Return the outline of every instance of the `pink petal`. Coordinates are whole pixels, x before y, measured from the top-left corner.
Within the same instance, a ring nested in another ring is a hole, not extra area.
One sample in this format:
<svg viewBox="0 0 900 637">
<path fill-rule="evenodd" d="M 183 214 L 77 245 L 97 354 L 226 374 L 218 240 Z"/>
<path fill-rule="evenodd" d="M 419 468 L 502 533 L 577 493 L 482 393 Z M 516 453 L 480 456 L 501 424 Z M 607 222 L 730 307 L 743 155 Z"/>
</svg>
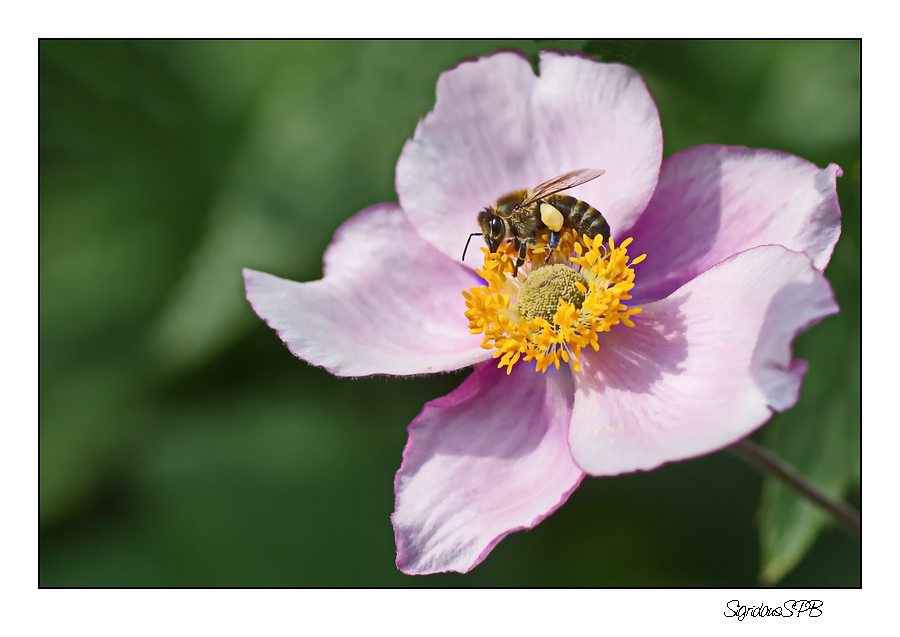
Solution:
<svg viewBox="0 0 900 637">
<path fill-rule="evenodd" d="M 568 447 L 567 434 L 573 391 L 571 373 L 565 368 L 540 374 L 531 365 L 519 363 L 509 376 L 492 361 L 476 366 L 472 374 L 455 392 L 427 404 L 409 428 L 410 437 L 395 482 L 396 510 L 392 517 L 398 553 L 397 565 L 405 574 L 425 574 L 449 571 L 466 572 L 476 566 L 504 536 L 511 532 L 533 527 L 563 503 L 580 482 L 584 474 L 573 464 Z"/>
<path fill-rule="evenodd" d="M 271 326 L 296 356 L 340 376 L 361 376 L 375 374 L 409 375 L 458 369 L 489 358 L 491 354 L 480 347 L 481 337 L 469 333 L 461 291 L 481 282 L 466 268 L 451 261 L 418 236 L 397 204 L 381 204 L 362 211 L 340 227 L 324 256 L 324 279 L 303 284 L 247 269 L 243 270 L 247 297 L 257 314 Z"/>
<path fill-rule="evenodd" d="M 630 227 L 649 200 L 657 181 L 662 149 L 662 136 L 656 107 L 640 76 L 631 68 L 615 64 L 601 64 L 579 56 L 542 52 L 540 60 L 540 78 L 535 76 L 528 61 L 520 54 L 506 52 L 464 63 L 440 76 L 435 107 L 417 127 L 414 138 L 406 144 L 397 165 L 396 186 L 400 203 L 422 235 L 450 257 L 459 259 L 469 232 L 478 232 L 477 213 L 504 193 L 533 186 L 576 168 L 600 168 L 608 171 L 602 177 L 569 191 L 600 209 L 614 230 Z M 471 250 L 466 261 L 480 262 L 480 252 Z"/>
<path fill-rule="evenodd" d="M 608 475 L 655 468 L 661 464 L 712 452 L 738 441 L 766 422 L 773 412 L 788 409 L 797 401 L 806 361 L 792 360 L 791 343 L 798 332 L 838 310 L 828 282 L 805 255 L 777 246 L 764 246 L 735 255 L 698 276 L 666 299 L 645 306 L 644 312 L 635 317 L 636 328 L 615 327 L 601 342 L 601 350 L 582 355 L 583 372 L 576 376 L 576 394 L 570 431 L 570 445 L 577 464 L 592 475 Z"/>
<path fill-rule="evenodd" d="M 842 171 L 834 163 L 823 169 L 798 157 L 774 151 L 710 145 L 686 149 L 663 161 L 657 188 L 649 205 L 632 230 L 622 234 L 634 237 L 633 254 L 647 253 L 647 259 L 637 272 L 636 304 L 663 298 L 703 271 L 734 254 L 761 245 L 773 244 L 809 254 L 818 270 L 824 270 L 840 233 L 840 212 L 835 181 Z"/>
</svg>

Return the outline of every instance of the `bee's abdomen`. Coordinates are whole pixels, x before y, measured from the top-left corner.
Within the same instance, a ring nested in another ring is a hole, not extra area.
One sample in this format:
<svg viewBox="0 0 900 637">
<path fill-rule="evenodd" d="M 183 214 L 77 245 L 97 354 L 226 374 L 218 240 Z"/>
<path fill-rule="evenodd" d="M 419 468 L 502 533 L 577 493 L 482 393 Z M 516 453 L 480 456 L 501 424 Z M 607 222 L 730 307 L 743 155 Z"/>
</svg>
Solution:
<svg viewBox="0 0 900 637">
<path fill-rule="evenodd" d="M 565 218 L 564 227 L 573 228 L 581 234 L 585 234 L 592 238 L 601 235 L 605 241 L 609 239 L 610 228 L 600 211 L 583 201 L 568 195 L 557 194 L 547 197 L 545 201 L 555 207 Z"/>
</svg>

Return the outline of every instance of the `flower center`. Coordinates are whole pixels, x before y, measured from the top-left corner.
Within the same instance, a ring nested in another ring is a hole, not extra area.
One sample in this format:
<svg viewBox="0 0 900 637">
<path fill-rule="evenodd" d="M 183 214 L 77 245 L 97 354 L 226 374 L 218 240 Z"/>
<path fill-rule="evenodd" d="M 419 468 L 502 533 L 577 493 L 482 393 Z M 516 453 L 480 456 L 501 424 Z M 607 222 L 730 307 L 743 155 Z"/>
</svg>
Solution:
<svg viewBox="0 0 900 637">
<path fill-rule="evenodd" d="M 551 365 L 559 369 L 560 362 L 571 363 L 575 372 L 581 368 L 578 359 L 582 349 L 588 346 L 599 351 L 599 335 L 619 323 L 633 328 L 632 316 L 641 312 L 641 308 L 630 308 L 621 302 L 632 298 L 628 293 L 634 286 L 634 271 L 628 264 L 627 248 L 632 239 L 627 239 L 617 247 L 612 239 L 606 247 L 601 237 L 579 237 L 575 231 L 565 229 L 558 248 L 546 260 L 547 234 L 529 249 L 525 264 L 512 276 L 516 253 L 509 243 L 493 254 L 484 247 L 484 267 L 476 271 L 488 284 L 464 291 L 470 332 L 484 334 L 482 347 L 496 350 L 493 357 L 500 358 L 499 367 L 506 367 L 509 374 L 515 362 L 535 360 L 535 369 L 544 373 Z M 631 260 L 631 265 L 639 263 L 646 255 Z"/>
<path fill-rule="evenodd" d="M 561 300 L 572 305 L 577 309 L 581 308 L 585 298 L 584 286 L 586 282 L 574 269 L 563 264 L 554 264 L 536 269 L 529 275 L 519 289 L 518 304 L 520 314 L 527 320 L 532 320 L 538 317 L 542 317 L 548 321 L 552 321 Z"/>
</svg>

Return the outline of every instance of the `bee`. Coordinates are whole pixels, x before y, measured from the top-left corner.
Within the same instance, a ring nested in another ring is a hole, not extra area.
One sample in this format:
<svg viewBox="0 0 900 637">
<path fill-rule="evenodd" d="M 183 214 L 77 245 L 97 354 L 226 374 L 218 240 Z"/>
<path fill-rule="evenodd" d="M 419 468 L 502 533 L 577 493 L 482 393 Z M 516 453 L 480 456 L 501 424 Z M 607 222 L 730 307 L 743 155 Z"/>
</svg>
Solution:
<svg viewBox="0 0 900 637">
<path fill-rule="evenodd" d="M 592 238 L 601 235 L 606 242 L 610 233 L 609 225 L 599 211 L 587 203 L 569 195 L 559 194 L 563 191 L 588 182 L 604 174 L 604 169 L 577 169 L 553 178 L 531 189 L 518 190 L 501 196 L 493 206 L 487 207 L 478 214 L 478 222 L 482 231 L 470 234 L 463 253 L 463 261 L 471 238 L 481 234 L 491 252 L 496 252 L 504 241 L 511 239 L 518 256 L 513 269 L 513 277 L 524 263 L 528 247 L 545 228 L 549 231 L 548 250 L 545 262 L 549 260 L 554 250 L 559 244 L 563 227 L 575 229 L 580 235 L 587 235 Z"/>
</svg>

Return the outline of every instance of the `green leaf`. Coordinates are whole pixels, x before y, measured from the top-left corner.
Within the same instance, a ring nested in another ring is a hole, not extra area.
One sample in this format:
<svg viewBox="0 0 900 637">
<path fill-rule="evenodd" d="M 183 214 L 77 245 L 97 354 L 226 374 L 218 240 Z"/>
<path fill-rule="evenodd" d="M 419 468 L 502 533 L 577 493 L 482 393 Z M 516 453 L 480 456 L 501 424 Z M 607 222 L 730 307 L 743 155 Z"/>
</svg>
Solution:
<svg viewBox="0 0 900 637">
<path fill-rule="evenodd" d="M 48 383 L 46 372 L 42 376 L 40 403 L 39 456 L 39 513 L 41 526 L 46 527 L 59 522 L 87 501 L 108 475 L 122 461 L 120 450 L 144 428 L 143 405 L 138 399 L 140 382 L 124 364 L 111 364 L 93 368 L 80 368 L 78 374 L 69 374 Z"/>
<path fill-rule="evenodd" d="M 789 147 L 807 155 L 821 149 L 859 141 L 861 118 L 860 82 L 860 42 L 855 40 L 784 42 L 781 54 L 775 58 L 773 67 L 761 87 L 752 124 L 772 134 L 781 147 Z"/>
<path fill-rule="evenodd" d="M 852 308 L 797 339 L 797 356 L 808 360 L 810 365 L 801 399 L 795 408 L 775 417 L 765 432 L 765 444 L 778 456 L 793 466 L 812 482 L 832 496 L 843 498 L 852 487 L 860 482 L 860 437 L 861 337 L 859 315 Z M 801 498 L 773 478 L 767 478 L 764 484 L 759 515 L 762 559 L 760 579 L 769 585 L 778 582 L 798 564 L 812 547 L 823 528 L 832 520 L 816 506 Z M 845 289 L 853 277 L 854 268 L 845 264 L 860 257 L 848 237 L 840 242 L 833 261 L 844 275 L 834 282 L 836 289 Z"/>
<path fill-rule="evenodd" d="M 149 383 L 140 353 L 144 326 L 150 321 L 193 239 L 196 215 L 191 214 L 205 200 L 207 180 L 220 161 L 201 124 L 204 120 L 190 91 L 136 42 L 44 40 L 40 44 L 40 278 L 40 513 L 42 528 L 60 523 L 89 502 L 109 477 L 142 426 L 142 406 Z"/>
<path fill-rule="evenodd" d="M 640 61 L 642 49 L 642 42 L 634 40 L 608 39 L 587 40 L 582 49 L 585 54 L 595 57 L 598 61 L 610 63 L 621 63 L 629 65 L 635 65 Z"/>
</svg>

